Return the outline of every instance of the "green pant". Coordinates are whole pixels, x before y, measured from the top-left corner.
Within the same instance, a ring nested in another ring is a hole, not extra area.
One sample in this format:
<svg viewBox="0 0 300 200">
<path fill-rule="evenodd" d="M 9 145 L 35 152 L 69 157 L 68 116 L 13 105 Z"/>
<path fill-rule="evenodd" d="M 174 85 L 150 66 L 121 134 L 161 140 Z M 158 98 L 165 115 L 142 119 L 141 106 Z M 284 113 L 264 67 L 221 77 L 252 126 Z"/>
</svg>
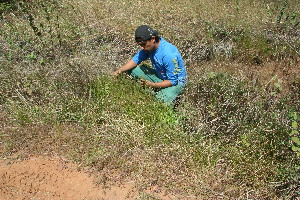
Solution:
<svg viewBox="0 0 300 200">
<path fill-rule="evenodd" d="M 182 87 L 179 83 L 178 85 L 160 89 L 156 91 L 155 89 L 154 92 L 154 93 L 157 99 L 158 99 L 169 104 L 174 104 L 177 98 L 183 90 L 183 85 Z M 153 82 L 159 82 L 164 81 L 160 78 L 159 78 L 155 70 L 144 65 L 140 66 L 138 66 L 128 72 L 132 77 L 137 78 L 144 79 Z"/>
</svg>

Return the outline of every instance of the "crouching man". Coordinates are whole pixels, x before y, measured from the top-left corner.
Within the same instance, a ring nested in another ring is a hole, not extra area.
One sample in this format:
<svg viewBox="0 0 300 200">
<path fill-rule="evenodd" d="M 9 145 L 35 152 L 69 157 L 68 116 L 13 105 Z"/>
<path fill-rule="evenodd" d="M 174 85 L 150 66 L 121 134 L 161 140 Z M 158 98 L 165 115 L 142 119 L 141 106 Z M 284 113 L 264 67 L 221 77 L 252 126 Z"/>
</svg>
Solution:
<svg viewBox="0 0 300 200">
<path fill-rule="evenodd" d="M 172 44 L 168 42 L 163 38 L 159 36 L 157 31 L 153 29 L 146 25 L 142 25 L 137 28 L 135 32 L 135 39 L 137 43 L 141 48 L 133 57 L 131 60 L 130 60 L 120 68 L 114 72 L 114 75 L 117 76 L 122 72 L 126 72 L 135 78 L 139 78 L 143 84 L 152 88 L 156 88 L 155 93 L 156 98 L 166 103 L 170 104 L 174 104 L 176 99 L 183 90 L 187 80 L 187 74 L 184 62 L 178 49 Z M 142 66 L 138 66 L 141 62 L 146 60 L 146 59 L 150 58 L 153 68 L 148 67 L 143 65 Z"/>
</svg>

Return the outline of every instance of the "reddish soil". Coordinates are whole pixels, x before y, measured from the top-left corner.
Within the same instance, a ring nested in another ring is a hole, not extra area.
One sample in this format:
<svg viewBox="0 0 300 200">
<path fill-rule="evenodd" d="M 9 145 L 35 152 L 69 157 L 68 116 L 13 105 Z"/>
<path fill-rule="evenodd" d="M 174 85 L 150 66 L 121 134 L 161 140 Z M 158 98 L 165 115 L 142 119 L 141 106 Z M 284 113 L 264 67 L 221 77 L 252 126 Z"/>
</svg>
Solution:
<svg viewBox="0 0 300 200">
<path fill-rule="evenodd" d="M 134 199 L 138 197 L 138 193 L 134 186 L 133 182 L 126 182 L 118 186 L 114 186 L 106 188 L 100 185 L 98 186 L 94 183 L 95 177 L 84 172 L 78 171 L 75 165 L 69 164 L 58 159 L 47 157 L 36 157 L 21 161 L 18 161 L 11 163 L 7 160 L 0 160 L 0 200 L 37 199 L 50 199 L 54 200 L 59 199 L 66 199 L 79 200 L 86 199 L 90 200 L 94 199 L 101 200 L 117 200 Z M 153 195 L 159 199 L 175 199 L 170 197 L 159 194 Z"/>
</svg>

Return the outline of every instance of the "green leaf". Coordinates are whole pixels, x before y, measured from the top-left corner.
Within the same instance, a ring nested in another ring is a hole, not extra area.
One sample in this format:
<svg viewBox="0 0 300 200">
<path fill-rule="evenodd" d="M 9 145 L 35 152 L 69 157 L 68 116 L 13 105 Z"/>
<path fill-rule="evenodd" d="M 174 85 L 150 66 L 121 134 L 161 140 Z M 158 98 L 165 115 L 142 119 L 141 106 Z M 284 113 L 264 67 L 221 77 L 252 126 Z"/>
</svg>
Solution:
<svg viewBox="0 0 300 200">
<path fill-rule="evenodd" d="M 44 59 L 40 59 L 39 62 L 41 65 L 45 64 Z"/>
<path fill-rule="evenodd" d="M 213 72 L 209 72 L 210 79 L 211 78 L 215 78 L 216 76 L 217 75 Z"/>
<path fill-rule="evenodd" d="M 290 115 L 290 117 L 294 119 L 296 121 L 298 118 L 297 112 L 291 112 Z"/>
<path fill-rule="evenodd" d="M 300 141 L 298 137 L 292 137 L 292 142 L 293 140 L 296 144 L 300 145 Z"/>
<path fill-rule="evenodd" d="M 298 152 L 296 151 L 300 152 L 300 148 L 295 146 L 292 146 L 292 150 Z"/>
<path fill-rule="evenodd" d="M 296 129 L 298 128 L 298 125 L 296 121 L 293 121 L 292 123 L 292 127 Z"/>
<path fill-rule="evenodd" d="M 294 136 L 292 135 L 297 135 L 298 133 L 298 131 L 296 130 L 292 130 L 291 135 Z"/>
</svg>

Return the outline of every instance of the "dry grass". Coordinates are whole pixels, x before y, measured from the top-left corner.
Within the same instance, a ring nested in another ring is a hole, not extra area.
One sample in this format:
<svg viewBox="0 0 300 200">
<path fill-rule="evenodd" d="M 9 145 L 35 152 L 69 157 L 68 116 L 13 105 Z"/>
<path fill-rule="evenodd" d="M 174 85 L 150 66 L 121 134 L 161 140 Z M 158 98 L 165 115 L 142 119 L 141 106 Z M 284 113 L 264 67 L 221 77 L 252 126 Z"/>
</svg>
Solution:
<svg viewBox="0 0 300 200">
<path fill-rule="evenodd" d="M 290 149 L 293 144 L 290 138 L 291 124 L 290 112 L 299 112 L 299 40 L 297 36 L 299 32 L 299 3 L 295 1 L 250 1 L 246 0 L 202 1 L 187 0 L 179 1 L 164 0 L 160 1 L 73 1 L 69 0 L 44 2 L 36 0 L 12 7 L 1 7 L 3 25 L 0 31 L 0 42 L 3 47 L 0 51 L 1 114 L 0 151 L 3 158 L 14 154 L 20 157 L 41 153 L 60 155 L 99 172 L 105 180 L 114 180 L 104 176 L 110 171 L 119 171 L 121 176 L 137 179 L 140 187 L 155 186 L 167 189 L 183 198 L 189 196 L 207 199 L 219 198 L 230 199 L 259 199 L 292 198 L 298 194 L 299 185 L 297 175 L 298 156 Z M 133 33 L 139 24 L 148 24 L 159 30 L 162 36 L 178 46 L 188 66 L 189 84 L 183 97 L 181 106 L 175 111 L 158 102 L 139 86 L 123 77 L 114 81 L 108 75 L 131 57 L 138 47 L 134 44 Z"/>
</svg>

